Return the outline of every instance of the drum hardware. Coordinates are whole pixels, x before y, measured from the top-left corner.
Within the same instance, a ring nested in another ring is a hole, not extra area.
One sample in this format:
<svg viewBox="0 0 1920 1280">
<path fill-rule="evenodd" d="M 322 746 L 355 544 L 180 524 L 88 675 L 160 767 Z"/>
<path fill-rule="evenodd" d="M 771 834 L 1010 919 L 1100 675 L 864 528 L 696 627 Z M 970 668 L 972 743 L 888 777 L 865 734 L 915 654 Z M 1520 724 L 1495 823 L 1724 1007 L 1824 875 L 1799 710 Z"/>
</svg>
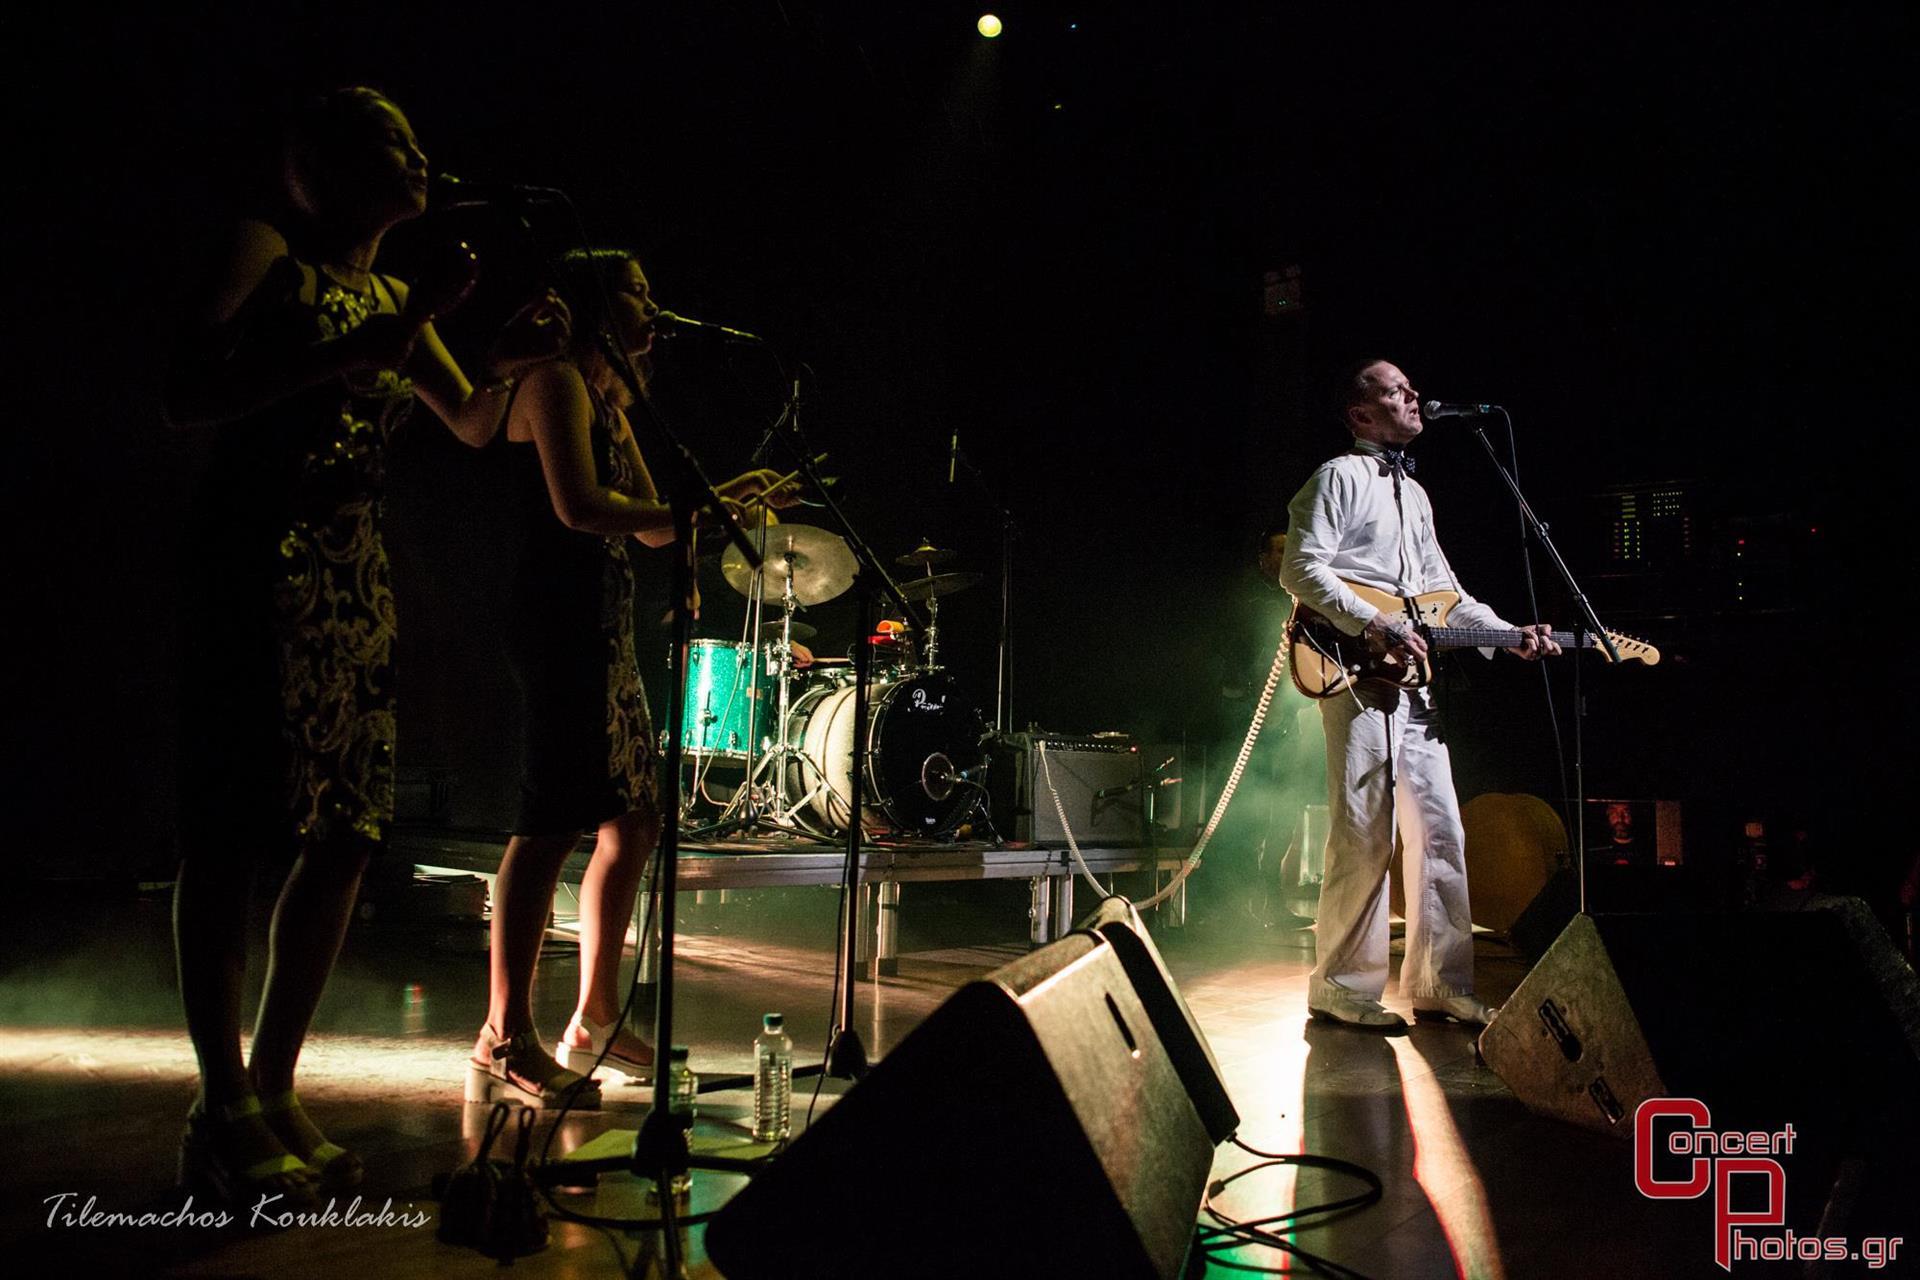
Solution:
<svg viewBox="0 0 1920 1280">
<path fill-rule="evenodd" d="M 978 582 L 982 575 L 971 572 L 933 574 L 932 566 L 951 558 L 952 552 L 937 552 L 941 559 L 926 559 L 917 561 L 926 565 L 928 571 L 925 577 L 909 580 L 901 585 L 901 595 L 908 600 L 927 600 L 929 614 L 923 671 L 939 671 L 939 597 L 965 589 Z M 922 551 L 936 551 L 923 546 Z M 917 557 L 921 552 L 910 553 Z"/>
<path fill-rule="evenodd" d="M 810 764 L 792 734 L 793 689 L 801 670 L 816 660 L 796 639 L 816 634 L 816 629 L 794 617 L 798 606 L 810 592 L 819 600 L 830 599 L 851 584 L 851 571 L 845 571 L 846 582 L 834 586 L 838 556 L 851 565 L 851 555 L 840 538 L 803 526 L 779 526 L 772 534 L 762 573 L 741 575 L 728 572 L 728 583 L 750 599 L 750 632 L 762 642 L 752 647 L 756 656 L 763 651 L 765 672 L 774 684 L 775 696 L 773 741 L 751 744 L 747 777 L 714 829 L 734 830 L 769 829 L 788 834 L 816 835 L 796 822 L 795 814 L 813 798 L 794 799 L 789 793 L 796 776 L 803 776 Z M 776 622 L 758 620 L 768 575 L 781 584 L 780 616 Z M 792 539 L 782 536 L 798 530 Z"/>
</svg>

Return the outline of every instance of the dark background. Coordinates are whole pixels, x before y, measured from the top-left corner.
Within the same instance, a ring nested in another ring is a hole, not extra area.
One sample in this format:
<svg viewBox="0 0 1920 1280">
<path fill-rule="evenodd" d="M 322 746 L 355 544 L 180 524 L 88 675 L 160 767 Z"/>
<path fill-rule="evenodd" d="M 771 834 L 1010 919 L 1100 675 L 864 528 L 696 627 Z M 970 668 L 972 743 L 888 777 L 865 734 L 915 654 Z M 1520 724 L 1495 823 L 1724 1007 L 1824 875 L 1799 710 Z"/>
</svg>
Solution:
<svg viewBox="0 0 1920 1280">
<path fill-rule="evenodd" d="M 1882 892 L 1906 861 L 1908 487 L 1910 207 L 1912 18 L 1899 8 L 1721 4 L 1645 13 L 1615 6 L 1005 5 L 1005 36 L 983 42 L 962 6 L 740 1 L 696 4 L 319 4 L 115 11 L 77 3 L 9 17 L 11 157 L 8 794 L 35 873 L 85 878 L 166 874 L 172 843 L 175 533 L 207 441 L 163 426 L 156 394 L 182 291 L 274 145 L 273 119 L 300 92 L 341 82 L 378 84 L 406 107 L 437 171 L 564 187 L 596 239 L 638 248 L 664 306 L 764 333 L 808 379 L 802 417 L 865 536 L 889 555 L 929 537 L 990 578 L 949 603 L 953 665 L 991 708 L 998 523 L 974 484 L 945 482 L 952 433 L 1017 517 L 1014 719 L 1061 729 L 1119 728 L 1230 755 L 1251 701 L 1219 694 L 1258 669 L 1243 575 L 1253 534 L 1344 438 L 1320 403 L 1327 368 L 1359 353 L 1391 356 L 1428 397 L 1500 401 L 1514 412 L 1522 480 L 1607 621 L 1663 648 L 1659 669 L 1594 672 L 1588 734 L 1590 792 L 1687 800 L 1692 848 L 1718 853 L 1754 818 L 1809 827 L 1840 884 Z M 403 766 L 451 769 L 455 820 L 496 825 L 509 812 L 516 711 L 494 647 L 501 552 L 495 458 L 463 453 L 423 412 L 396 460 L 388 537 L 401 578 Z M 1527 612 L 1513 509 L 1466 429 L 1442 424 L 1418 448 L 1446 547 L 1470 589 L 1517 619 Z M 1503 659 L 1454 680 L 1455 754 L 1463 792 L 1559 788 L 1538 672 Z M 762 358 L 676 345 L 657 362 L 661 402 L 718 476 L 742 467 L 781 395 L 782 373 Z M 1664 486 L 1685 494 L 1686 543 L 1624 565 L 1612 550 L 1618 491 Z M 398 273 L 438 236 L 471 235 L 499 295 L 528 249 L 483 216 L 396 232 L 382 261 Z M 1295 268 L 1299 299 L 1271 314 L 1265 276 Z M 1536 557 L 1544 615 L 1571 620 L 1562 590 Z M 724 634 L 734 600 L 712 580 L 707 634 Z M 844 643 L 842 610 L 809 615 Z M 538 244 L 563 243 L 567 227 L 542 220 Z M 1554 678 L 1565 730 L 1567 663 Z"/>
</svg>

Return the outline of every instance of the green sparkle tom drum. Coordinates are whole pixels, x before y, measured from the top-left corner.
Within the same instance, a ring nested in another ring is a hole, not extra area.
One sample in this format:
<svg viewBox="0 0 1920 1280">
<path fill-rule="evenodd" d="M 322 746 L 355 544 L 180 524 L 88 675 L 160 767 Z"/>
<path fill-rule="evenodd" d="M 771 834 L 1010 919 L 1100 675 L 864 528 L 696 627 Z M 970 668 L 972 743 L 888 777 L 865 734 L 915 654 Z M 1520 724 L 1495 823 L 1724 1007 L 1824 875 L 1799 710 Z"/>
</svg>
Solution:
<svg viewBox="0 0 1920 1280">
<path fill-rule="evenodd" d="M 753 695 L 755 646 L 708 639 L 691 640 L 687 655 L 682 722 L 685 754 L 694 756 L 745 760 L 754 734 L 761 729 Z"/>
</svg>

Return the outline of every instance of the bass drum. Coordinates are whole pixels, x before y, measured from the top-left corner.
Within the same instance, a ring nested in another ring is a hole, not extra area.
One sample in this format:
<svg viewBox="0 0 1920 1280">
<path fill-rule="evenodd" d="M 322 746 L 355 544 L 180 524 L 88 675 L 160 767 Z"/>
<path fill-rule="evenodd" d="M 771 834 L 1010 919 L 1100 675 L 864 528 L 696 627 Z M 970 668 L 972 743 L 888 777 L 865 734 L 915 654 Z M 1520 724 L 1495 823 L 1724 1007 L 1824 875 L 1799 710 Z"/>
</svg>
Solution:
<svg viewBox="0 0 1920 1280">
<path fill-rule="evenodd" d="M 985 760 L 985 725 L 977 709 L 945 674 L 935 673 L 868 686 L 869 760 L 864 786 L 863 825 L 868 832 L 937 837 L 948 835 L 973 808 L 979 788 L 958 776 L 967 770 L 977 780 Z M 830 834 L 846 832 L 850 811 L 854 686 L 821 685 L 807 691 L 791 709 L 787 737 L 800 745 L 803 755 L 787 766 L 790 794 L 798 796 L 808 824 Z"/>
</svg>

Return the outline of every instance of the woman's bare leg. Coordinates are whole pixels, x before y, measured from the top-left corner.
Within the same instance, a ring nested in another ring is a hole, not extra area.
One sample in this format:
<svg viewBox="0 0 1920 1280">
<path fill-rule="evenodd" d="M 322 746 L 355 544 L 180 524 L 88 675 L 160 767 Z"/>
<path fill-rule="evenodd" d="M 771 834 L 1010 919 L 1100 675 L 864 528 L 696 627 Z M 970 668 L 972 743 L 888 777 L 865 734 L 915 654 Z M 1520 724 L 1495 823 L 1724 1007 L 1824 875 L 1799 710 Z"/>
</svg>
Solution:
<svg viewBox="0 0 1920 1280">
<path fill-rule="evenodd" d="M 294 1088 L 294 1071 L 313 1017 L 345 937 L 372 846 L 361 839 L 304 849 L 290 872 L 275 907 L 271 923 L 266 980 L 247 1067 L 255 1089 L 264 1096 L 276 1096 Z"/>
<path fill-rule="evenodd" d="M 198 849 L 182 857 L 175 886 L 174 919 L 178 982 L 188 1031 L 199 1063 L 202 1107 L 232 1104 L 251 1092 L 239 1047 L 251 865 L 239 857 L 217 857 Z"/>
<path fill-rule="evenodd" d="M 567 1030 L 567 1044 L 584 1048 L 588 1039 L 578 1023 L 586 1019 L 603 1026 L 616 1020 L 623 1006 L 625 990 L 619 979 L 623 947 L 636 895 L 652 858 L 659 832 L 659 819 L 652 805 L 603 824 L 580 891 L 580 994 L 574 1021 Z M 651 1062 L 651 1050 L 641 1038 L 623 1031 L 615 1049 L 628 1058 Z"/>
<path fill-rule="evenodd" d="M 502 1040 L 534 1029 L 531 989 L 554 893 L 566 858 L 578 841 L 577 832 L 562 835 L 514 836 L 509 843 L 494 885 L 490 941 L 489 1025 Z"/>
<path fill-rule="evenodd" d="M 216 1173 L 222 1190 L 242 1200 L 256 1193 L 283 1195 L 293 1200 L 310 1198 L 313 1175 L 304 1165 L 284 1166 L 290 1153 L 261 1116 L 240 1050 L 241 1003 L 243 999 L 252 866 L 244 856 L 199 845 L 181 859 L 176 882 L 174 920 L 178 979 L 188 1032 L 200 1066 L 200 1087 L 183 1144 L 181 1174 L 195 1184 Z"/>
</svg>

